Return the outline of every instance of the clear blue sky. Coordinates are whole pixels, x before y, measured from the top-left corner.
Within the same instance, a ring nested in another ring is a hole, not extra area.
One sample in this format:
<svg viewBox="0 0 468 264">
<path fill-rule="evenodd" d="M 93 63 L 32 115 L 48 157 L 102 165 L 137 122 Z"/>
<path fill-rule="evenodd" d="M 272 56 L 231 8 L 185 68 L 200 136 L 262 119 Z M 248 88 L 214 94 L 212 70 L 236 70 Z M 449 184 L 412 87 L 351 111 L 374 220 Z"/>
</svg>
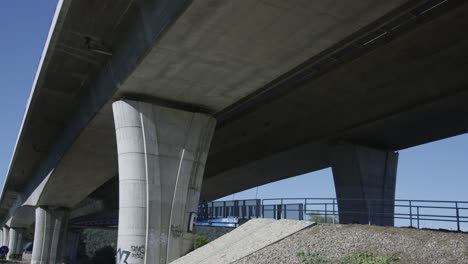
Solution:
<svg viewBox="0 0 468 264">
<path fill-rule="evenodd" d="M 0 105 L 1 124 L 0 137 L 0 178 L 3 178 L 6 174 L 33 80 L 57 1 L 50 0 L 32 1 L 16 0 L 14 1 L 4 1 L 0 9 L 0 82 L 2 101 Z M 401 151 L 400 156 L 397 180 L 397 198 L 420 199 L 435 199 L 468 200 L 468 135 L 464 135 Z M 259 192 L 259 198 L 276 197 L 334 197 L 334 191 L 331 170 L 327 169 L 260 187 Z M 255 190 L 249 190 L 235 195 L 235 199 L 251 198 L 255 197 Z"/>
</svg>

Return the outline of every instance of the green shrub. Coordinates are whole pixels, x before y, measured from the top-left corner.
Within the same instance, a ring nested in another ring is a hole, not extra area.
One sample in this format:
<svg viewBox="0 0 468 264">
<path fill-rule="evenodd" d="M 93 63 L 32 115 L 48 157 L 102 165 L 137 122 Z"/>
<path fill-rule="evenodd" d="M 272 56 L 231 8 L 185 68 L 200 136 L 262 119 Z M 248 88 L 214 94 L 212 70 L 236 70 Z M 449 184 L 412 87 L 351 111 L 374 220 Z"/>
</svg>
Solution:
<svg viewBox="0 0 468 264">
<path fill-rule="evenodd" d="M 301 262 L 301 263 L 306 264 L 323 264 L 330 263 L 327 258 L 317 253 L 310 253 L 300 252 L 296 254 L 298 255 L 297 256 Z"/>
<path fill-rule="evenodd" d="M 194 249 L 200 248 L 210 242 L 207 236 L 199 235 L 195 235 L 194 237 L 194 241 L 193 246 L 194 244 Z"/>
<path fill-rule="evenodd" d="M 390 264 L 398 260 L 399 259 L 395 257 L 377 256 L 373 256 L 372 254 L 366 253 L 355 253 L 345 257 L 341 260 L 340 264 Z"/>
<path fill-rule="evenodd" d="M 22 258 L 22 254 L 12 254 L 10 257 L 11 259 L 16 260 L 21 260 Z"/>
<path fill-rule="evenodd" d="M 327 217 L 320 215 L 310 215 L 308 220 L 317 223 L 325 223 L 329 224 L 333 223 L 337 223 L 339 222 L 337 218 L 332 216 L 327 216 Z"/>
<path fill-rule="evenodd" d="M 94 255 L 90 260 L 90 264 L 112 264 L 116 263 L 115 257 L 116 253 L 113 247 L 111 246 L 106 246 L 96 251 Z"/>
<path fill-rule="evenodd" d="M 80 237 L 81 243 L 82 241 L 84 248 L 79 249 L 79 255 L 86 255 L 89 259 L 93 258 L 96 254 L 96 252 L 105 248 L 111 247 L 115 250 L 115 246 L 117 239 L 117 230 L 101 229 L 84 229 Z"/>
</svg>

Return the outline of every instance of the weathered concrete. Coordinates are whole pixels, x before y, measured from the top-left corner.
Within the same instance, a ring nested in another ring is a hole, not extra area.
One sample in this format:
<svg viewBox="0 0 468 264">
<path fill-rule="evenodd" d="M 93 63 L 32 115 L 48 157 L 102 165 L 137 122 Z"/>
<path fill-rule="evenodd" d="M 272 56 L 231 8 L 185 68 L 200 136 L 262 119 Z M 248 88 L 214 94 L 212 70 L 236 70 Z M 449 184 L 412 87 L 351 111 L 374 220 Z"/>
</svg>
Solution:
<svg viewBox="0 0 468 264">
<path fill-rule="evenodd" d="M 192 244 L 192 234 L 188 233 L 188 226 L 192 211 L 196 212 L 203 176 L 204 167 L 215 125 L 215 119 L 205 114 L 188 112 L 135 101 L 124 100 L 113 103 L 118 152 L 119 168 L 119 224 L 117 261 L 130 264 L 145 263 L 167 263 L 188 252 Z"/>
<path fill-rule="evenodd" d="M 31 264 L 53 264 L 58 262 L 61 258 L 61 254 L 65 239 L 66 224 L 68 220 L 68 210 L 54 210 L 43 207 L 38 207 L 36 210 L 36 218 L 34 238 L 34 243 Z"/>
<path fill-rule="evenodd" d="M 332 155 L 332 168 L 338 202 L 339 214 L 340 223 L 357 223 L 389 226 L 393 226 L 395 190 L 398 157 L 398 153 L 391 151 L 385 151 L 354 145 L 343 145 L 336 148 Z"/>
<path fill-rule="evenodd" d="M 186 264 L 208 263 L 212 264 L 227 263 L 231 263 L 242 258 L 295 233 L 314 224 L 314 222 L 289 220 L 281 220 L 255 219 L 249 221 L 243 225 L 229 233 L 173 262 L 175 264 Z"/>
</svg>

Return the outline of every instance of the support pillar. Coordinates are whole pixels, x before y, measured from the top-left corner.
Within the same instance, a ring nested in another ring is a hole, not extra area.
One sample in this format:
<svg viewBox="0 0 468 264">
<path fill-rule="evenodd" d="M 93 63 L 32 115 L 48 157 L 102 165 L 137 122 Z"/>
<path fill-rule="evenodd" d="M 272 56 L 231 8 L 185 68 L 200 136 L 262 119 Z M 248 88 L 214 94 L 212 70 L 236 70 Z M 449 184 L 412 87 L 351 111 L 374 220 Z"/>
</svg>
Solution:
<svg viewBox="0 0 468 264">
<path fill-rule="evenodd" d="M 18 234 L 19 234 L 16 228 L 10 228 L 9 235 L 9 241 L 8 245 L 9 251 L 7 255 L 7 259 L 11 259 L 11 256 L 18 253 L 16 253 L 18 249 L 17 248 Z"/>
<path fill-rule="evenodd" d="M 0 229 L 0 245 L 1 243 L 0 247 L 3 246 L 3 229 Z"/>
<path fill-rule="evenodd" d="M 398 158 L 398 153 L 391 151 L 384 151 L 356 145 L 343 145 L 336 148 L 332 156 L 332 168 L 338 204 L 339 214 L 339 222 L 345 224 L 350 223 L 369 224 L 385 226 L 394 226 L 394 211 L 395 189 Z"/>
<path fill-rule="evenodd" d="M 123 100 L 114 103 L 113 108 L 117 141 L 119 169 L 119 217 L 117 263 L 142 264 L 169 263 L 191 250 L 193 235 L 188 231 L 190 219 L 197 208 L 203 177 L 204 168 L 216 121 L 213 117 L 200 113 L 189 112 L 136 101 Z"/>
<path fill-rule="evenodd" d="M 65 209 L 62 209 L 53 211 L 55 220 L 50 249 L 50 256 L 49 256 L 51 264 L 59 263 L 63 263 L 63 255 L 65 248 L 66 238 L 68 227 L 69 211 Z"/>
<path fill-rule="evenodd" d="M 22 254 L 23 248 L 23 234 L 24 230 L 22 229 L 17 229 L 17 237 L 15 254 Z"/>
<path fill-rule="evenodd" d="M 64 210 L 54 210 L 43 207 L 38 207 L 36 210 L 36 218 L 33 250 L 31 264 L 56 264 L 61 257 L 61 251 L 63 247 L 65 236 L 65 232 L 68 219 L 68 211 Z"/>
<path fill-rule="evenodd" d="M 2 245 L 4 246 L 8 246 L 9 240 L 9 228 L 6 226 L 4 226 L 3 229 L 3 236 Z"/>
</svg>

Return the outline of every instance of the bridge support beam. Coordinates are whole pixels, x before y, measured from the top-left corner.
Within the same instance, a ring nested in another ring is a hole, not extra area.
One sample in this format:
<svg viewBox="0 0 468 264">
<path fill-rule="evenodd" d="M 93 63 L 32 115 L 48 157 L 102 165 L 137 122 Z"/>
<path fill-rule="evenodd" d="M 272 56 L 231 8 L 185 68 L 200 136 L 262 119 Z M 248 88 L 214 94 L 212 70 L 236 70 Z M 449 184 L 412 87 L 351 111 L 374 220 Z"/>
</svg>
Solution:
<svg viewBox="0 0 468 264">
<path fill-rule="evenodd" d="M 9 251 L 7 255 L 7 259 L 11 259 L 11 256 L 15 254 L 17 254 L 18 248 L 19 245 L 17 244 L 19 235 L 20 235 L 20 232 L 18 232 L 18 229 L 14 228 L 10 228 L 9 235 L 9 241 L 8 245 Z"/>
<path fill-rule="evenodd" d="M 119 218 L 117 263 L 139 264 L 162 263 L 168 263 L 186 253 L 191 249 L 193 235 L 188 230 L 190 219 L 197 208 L 206 160 L 216 122 L 213 117 L 200 113 L 196 113 L 169 108 L 142 102 L 124 100 L 113 103 L 113 108 L 117 141 L 119 169 Z"/>
<path fill-rule="evenodd" d="M 18 227 L 17 232 L 18 233 L 17 238 L 15 250 L 15 254 L 22 254 L 23 244 L 24 229 Z"/>
<path fill-rule="evenodd" d="M 60 263 L 63 246 L 66 238 L 66 233 L 69 214 L 67 210 L 54 210 L 43 207 L 38 207 L 36 210 L 36 217 L 34 237 L 34 243 L 31 264 L 51 264 Z"/>
<path fill-rule="evenodd" d="M 350 223 L 369 224 L 385 226 L 394 226 L 394 211 L 395 189 L 398 158 L 398 153 L 389 151 L 384 151 L 356 145 L 343 145 L 336 148 L 332 156 L 332 168 L 338 202 L 339 214 L 339 219 L 340 223 Z"/>
<path fill-rule="evenodd" d="M 9 227 L 5 226 L 3 228 L 3 234 L 2 245 L 4 246 L 8 246 L 9 240 Z"/>
</svg>

